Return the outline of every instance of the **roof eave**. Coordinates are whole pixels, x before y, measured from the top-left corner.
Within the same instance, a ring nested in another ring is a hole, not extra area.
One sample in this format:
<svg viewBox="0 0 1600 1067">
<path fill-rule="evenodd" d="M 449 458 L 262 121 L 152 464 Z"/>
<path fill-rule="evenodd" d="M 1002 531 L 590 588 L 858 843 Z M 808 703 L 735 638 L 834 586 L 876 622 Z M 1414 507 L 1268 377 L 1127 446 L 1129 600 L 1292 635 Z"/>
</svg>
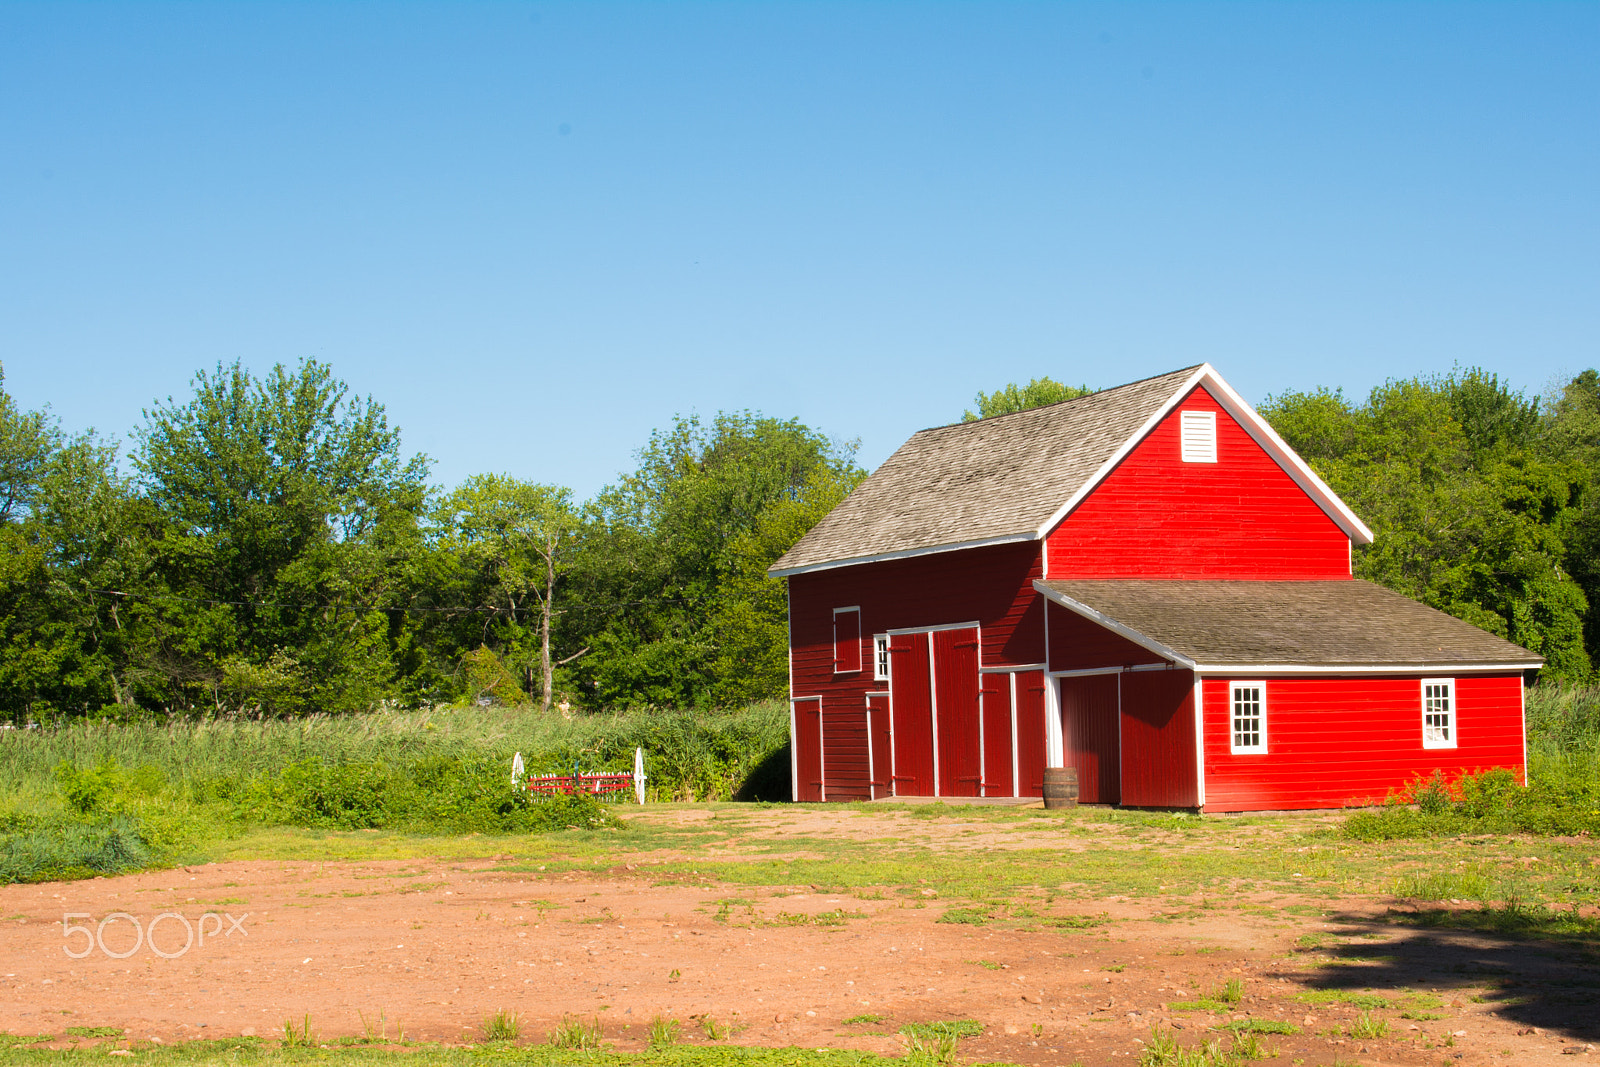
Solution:
<svg viewBox="0 0 1600 1067">
<path fill-rule="evenodd" d="M 781 578 L 827 570 L 957 551 L 1038 540 L 1038 535 L 1033 530 L 970 541 L 910 549 L 789 566 L 779 566 L 781 559 L 767 570 L 769 576 Z"/>
<path fill-rule="evenodd" d="M 1193 659 L 1174 649 L 1091 607 L 1052 588 L 1044 580 L 1035 580 L 1032 587 L 1047 599 L 1119 635 L 1156 655 L 1189 669 L 1194 669 L 1197 665 Z"/>
<path fill-rule="evenodd" d="M 1529 662 L 1474 662 L 1442 661 L 1378 664 L 1329 663 L 1199 663 L 1193 668 L 1197 674 L 1209 675 L 1256 676 L 1353 674 L 1375 675 L 1460 674 L 1509 673 L 1543 668 L 1543 660 Z"/>
</svg>

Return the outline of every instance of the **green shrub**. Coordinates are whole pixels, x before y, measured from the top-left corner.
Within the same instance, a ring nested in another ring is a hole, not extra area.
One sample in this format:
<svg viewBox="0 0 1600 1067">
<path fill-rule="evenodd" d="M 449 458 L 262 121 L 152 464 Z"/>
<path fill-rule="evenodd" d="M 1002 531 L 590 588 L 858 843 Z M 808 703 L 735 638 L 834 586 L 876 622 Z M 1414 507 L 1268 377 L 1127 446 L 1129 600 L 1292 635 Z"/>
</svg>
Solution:
<svg viewBox="0 0 1600 1067">
<path fill-rule="evenodd" d="M 144 838 L 138 823 L 124 816 L 112 816 L 98 822 L 63 821 L 53 826 L 40 827 L 24 832 L 0 836 L 0 884 L 57 880 L 106 874 L 116 874 L 141 869 L 156 863 L 157 855 Z"/>
</svg>

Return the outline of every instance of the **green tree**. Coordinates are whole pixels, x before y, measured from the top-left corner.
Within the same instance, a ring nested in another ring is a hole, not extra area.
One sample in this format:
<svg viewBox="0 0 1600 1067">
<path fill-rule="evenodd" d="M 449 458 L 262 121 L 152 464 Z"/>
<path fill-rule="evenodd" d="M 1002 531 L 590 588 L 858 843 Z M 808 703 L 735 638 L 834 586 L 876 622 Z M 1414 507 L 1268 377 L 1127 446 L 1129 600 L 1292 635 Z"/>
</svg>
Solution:
<svg viewBox="0 0 1600 1067">
<path fill-rule="evenodd" d="M 1030 380 L 1024 387 L 1011 383 L 992 393 L 979 392 L 974 399 L 978 411 L 966 410 L 962 416 L 963 423 L 1017 412 L 1084 396 L 1095 391 L 1086 386 L 1072 387 L 1044 377 Z"/>
<path fill-rule="evenodd" d="M 279 364 L 259 380 L 238 364 L 196 374 L 193 398 L 180 403 L 170 399 L 145 413 L 132 456 L 142 489 L 167 528 L 156 546 L 156 564 L 172 594 L 165 606 L 172 634 L 161 657 L 174 687 L 205 690 L 220 709 L 223 690 L 248 690 L 250 678 L 269 663 L 296 676 L 298 686 L 273 685 L 273 692 L 297 692 L 308 707 L 365 707 L 388 694 L 396 668 L 393 657 L 407 630 L 404 614 L 390 611 L 403 596 L 395 576 L 403 557 L 421 545 L 417 530 L 427 494 L 425 457 L 402 455 L 399 431 L 389 426 L 383 408 L 369 397 L 356 399 L 323 363 L 308 359 L 292 371 Z"/>
<path fill-rule="evenodd" d="M 832 480 L 852 486 L 863 476 L 853 461 L 856 443 L 834 441 L 795 420 L 780 420 L 747 412 L 719 414 L 707 424 L 697 417 L 677 418 L 670 428 L 655 432 L 640 453 L 638 468 L 601 493 L 587 510 L 574 559 L 572 608 L 565 620 L 571 635 L 566 644 L 593 649 L 574 669 L 585 695 L 602 703 L 707 706 L 744 699 L 751 687 L 735 679 L 734 650 L 760 646 L 768 662 L 784 644 L 773 636 L 774 620 L 784 619 L 784 609 L 767 597 L 752 605 L 749 588 L 736 588 L 735 577 L 761 570 L 791 545 L 773 533 L 771 510 L 826 494 L 814 487 Z M 782 692 L 767 679 L 762 697 Z M 787 529 L 796 540 L 805 529 Z"/>
<path fill-rule="evenodd" d="M 584 648 L 557 663 L 552 659 L 551 644 L 558 578 L 568 569 L 567 553 L 580 519 L 572 504 L 570 490 L 557 486 L 533 484 L 509 476 L 488 474 L 471 477 L 442 501 L 438 512 L 446 546 L 457 555 L 485 612 L 481 645 L 487 648 L 492 621 L 503 620 L 507 630 L 505 644 L 515 652 L 530 616 L 536 617 L 541 708 L 548 711 L 553 699 L 555 668 L 584 654 Z"/>
<path fill-rule="evenodd" d="M 1552 674 L 1577 681 L 1588 678 L 1592 665 L 1583 640 L 1588 600 L 1566 567 L 1568 541 L 1590 491 L 1591 476 L 1582 464 L 1545 448 L 1538 406 L 1479 370 L 1467 370 L 1433 378 L 1392 381 L 1374 389 L 1363 404 L 1353 405 L 1337 392 L 1289 393 L 1267 399 L 1260 412 L 1374 530 L 1375 542 L 1356 551 L 1356 573 L 1513 640 L 1545 656 Z"/>
<path fill-rule="evenodd" d="M 25 517 L 38 490 L 48 464 L 63 442 L 57 422 L 45 412 L 26 412 L 18 410 L 14 400 L 4 388 L 3 365 L 0 365 L 0 524 Z"/>
</svg>

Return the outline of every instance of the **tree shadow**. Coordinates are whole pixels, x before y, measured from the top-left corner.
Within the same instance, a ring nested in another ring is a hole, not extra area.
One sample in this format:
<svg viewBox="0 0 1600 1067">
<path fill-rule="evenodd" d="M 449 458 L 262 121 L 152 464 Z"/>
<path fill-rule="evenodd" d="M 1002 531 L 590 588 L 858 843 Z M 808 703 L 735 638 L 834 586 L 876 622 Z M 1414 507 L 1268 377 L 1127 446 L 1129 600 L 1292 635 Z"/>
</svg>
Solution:
<svg viewBox="0 0 1600 1067">
<path fill-rule="evenodd" d="M 1330 917 L 1333 935 L 1353 939 L 1315 950 L 1332 961 L 1304 980 L 1309 987 L 1331 991 L 1435 991 L 1447 1001 L 1464 998 L 1470 988 L 1500 1017 L 1523 1026 L 1542 1028 L 1588 1043 L 1600 1039 L 1600 919 L 1544 909 L 1509 907 L 1455 908 L 1436 907 L 1392 908 L 1383 916 L 1341 914 Z"/>
<path fill-rule="evenodd" d="M 754 767 L 736 792 L 733 799 L 741 801 L 787 801 L 792 799 L 790 744 L 786 742 L 765 755 Z"/>
</svg>

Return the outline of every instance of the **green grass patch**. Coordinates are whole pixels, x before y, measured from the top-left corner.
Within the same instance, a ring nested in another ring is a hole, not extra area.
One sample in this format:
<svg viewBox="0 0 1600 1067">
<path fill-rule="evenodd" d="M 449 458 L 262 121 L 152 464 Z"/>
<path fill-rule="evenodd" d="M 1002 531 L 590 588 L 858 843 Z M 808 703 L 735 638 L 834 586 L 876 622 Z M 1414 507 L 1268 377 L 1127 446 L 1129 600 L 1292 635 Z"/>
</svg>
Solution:
<svg viewBox="0 0 1600 1067">
<path fill-rule="evenodd" d="M 986 908 L 964 907 L 954 907 L 947 910 L 934 922 L 944 924 L 977 925 L 985 925 L 990 919 L 990 910 Z"/>
<path fill-rule="evenodd" d="M 1391 911 L 1389 921 L 1413 927 L 1465 929 L 1497 934 L 1537 939 L 1592 943 L 1600 939 L 1600 917 L 1580 915 L 1576 903 L 1568 909 L 1553 908 L 1547 905 L 1513 900 L 1501 905 L 1464 909 L 1427 909 L 1409 913 Z"/>
<path fill-rule="evenodd" d="M 1290 1035 L 1300 1032 L 1300 1028 L 1285 1021 L 1266 1019 L 1248 1019 L 1246 1020 L 1236 1020 L 1220 1025 L 1215 1029 L 1232 1031 L 1236 1033 L 1249 1033 L 1269 1035 Z"/>
<path fill-rule="evenodd" d="M 899 1032 L 911 1037 L 923 1039 L 945 1037 L 958 1039 L 982 1034 L 985 1025 L 975 1020 L 966 1019 L 916 1023 L 909 1023 L 901 1027 Z"/>
<path fill-rule="evenodd" d="M 1388 1008 L 1392 1006 L 1389 998 L 1370 992 L 1358 992 L 1343 990 L 1318 990 L 1296 994 L 1295 999 L 1300 1002 L 1319 1005 L 1342 1004 L 1365 1010 Z"/>
</svg>

